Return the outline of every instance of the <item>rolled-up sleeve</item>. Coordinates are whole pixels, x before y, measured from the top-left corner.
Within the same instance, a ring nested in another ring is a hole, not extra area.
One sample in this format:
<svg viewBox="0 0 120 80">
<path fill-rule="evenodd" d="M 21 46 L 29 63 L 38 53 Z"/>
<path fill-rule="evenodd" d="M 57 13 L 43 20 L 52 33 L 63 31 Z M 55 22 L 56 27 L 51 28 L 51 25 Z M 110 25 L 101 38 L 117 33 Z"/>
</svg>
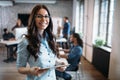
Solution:
<svg viewBox="0 0 120 80">
<path fill-rule="evenodd" d="M 29 55 L 28 50 L 27 52 L 27 47 L 28 43 L 26 39 L 24 39 L 18 44 L 17 49 L 17 63 L 16 61 L 17 68 L 21 67 L 25 67 L 27 64 L 28 59 Z"/>
</svg>

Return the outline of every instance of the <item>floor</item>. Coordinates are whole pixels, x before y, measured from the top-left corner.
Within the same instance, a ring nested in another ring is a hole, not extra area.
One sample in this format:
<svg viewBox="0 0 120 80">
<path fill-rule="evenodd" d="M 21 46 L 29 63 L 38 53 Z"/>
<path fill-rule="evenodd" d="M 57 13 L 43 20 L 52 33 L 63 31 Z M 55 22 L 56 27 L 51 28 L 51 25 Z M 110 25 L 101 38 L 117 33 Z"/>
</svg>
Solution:
<svg viewBox="0 0 120 80">
<path fill-rule="evenodd" d="M 16 62 L 6 63 L 2 61 L 7 58 L 6 50 L 4 50 L 4 51 L 0 49 L 0 80 L 25 80 L 25 75 L 19 74 L 17 71 L 16 66 Z M 80 76 L 80 80 L 109 80 L 103 76 L 100 72 L 95 69 L 93 65 L 91 65 L 88 61 L 83 58 L 82 57 L 82 62 L 83 72 L 83 76 Z M 76 80 L 75 78 L 74 80 Z"/>
</svg>

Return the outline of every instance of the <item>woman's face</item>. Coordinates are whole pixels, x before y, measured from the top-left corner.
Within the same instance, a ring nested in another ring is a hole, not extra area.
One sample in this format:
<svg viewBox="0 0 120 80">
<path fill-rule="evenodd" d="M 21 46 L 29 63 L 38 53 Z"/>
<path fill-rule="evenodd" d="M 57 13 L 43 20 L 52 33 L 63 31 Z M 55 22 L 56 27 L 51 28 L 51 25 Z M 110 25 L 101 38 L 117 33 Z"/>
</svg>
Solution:
<svg viewBox="0 0 120 80">
<path fill-rule="evenodd" d="M 18 26 L 18 28 L 21 24 L 21 20 L 19 18 L 17 22 Z"/>
<path fill-rule="evenodd" d="M 39 31 L 40 30 L 44 30 L 48 27 L 50 19 L 48 18 L 50 18 L 48 14 L 47 10 L 46 10 L 42 8 L 42 9 L 39 10 L 36 16 L 35 21 L 36 25 Z"/>
</svg>

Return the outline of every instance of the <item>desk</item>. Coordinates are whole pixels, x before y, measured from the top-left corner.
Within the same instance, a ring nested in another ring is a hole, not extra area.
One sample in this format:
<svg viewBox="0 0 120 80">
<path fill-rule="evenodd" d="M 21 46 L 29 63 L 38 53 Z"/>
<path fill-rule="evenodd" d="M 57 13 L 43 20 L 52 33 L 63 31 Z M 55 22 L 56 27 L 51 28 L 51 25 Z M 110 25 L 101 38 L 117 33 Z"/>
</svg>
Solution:
<svg viewBox="0 0 120 80">
<path fill-rule="evenodd" d="M 7 48 L 7 59 L 9 58 L 9 54 L 8 56 L 9 52 L 9 48 L 12 46 L 15 46 L 16 47 L 18 43 L 21 43 L 19 42 L 23 39 L 19 39 L 19 40 L 10 41 L 4 40 L 0 41 L 0 44 L 4 44 Z"/>
<path fill-rule="evenodd" d="M 64 48 L 68 48 L 68 46 L 67 39 L 63 38 L 57 38 L 56 41 L 59 45 L 60 47 Z"/>
<path fill-rule="evenodd" d="M 17 44 L 22 40 L 20 39 L 18 40 L 8 41 L 6 40 L 0 41 L 0 44 L 3 44 L 8 46 L 12 45 Z"/>
<path fill-rule="evenodd" d="M 57 37 L 56 42 L 66 42 L 68 41 L 64 38 L 58 38 Z"/>
</svg>

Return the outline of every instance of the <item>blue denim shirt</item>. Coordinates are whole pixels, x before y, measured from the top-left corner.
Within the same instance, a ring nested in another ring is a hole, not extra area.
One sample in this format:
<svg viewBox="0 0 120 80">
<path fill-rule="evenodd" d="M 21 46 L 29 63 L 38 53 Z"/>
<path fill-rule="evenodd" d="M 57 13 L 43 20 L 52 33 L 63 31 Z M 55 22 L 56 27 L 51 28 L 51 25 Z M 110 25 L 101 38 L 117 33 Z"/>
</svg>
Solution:
<svg viewBox="0 0 120 80">
<path fill-rule="evenodd" d="M 28 63 L 30 67 L 37 66 L 42 68 L 53 67 L 55 65 L 56 57 L 53 53 L 49 47 L 47 42 L 46 39 L 42 39 L 40 49 L 39 48 L 40 52 L 39 50 L 40 53 L 38 53 L 38 58 L 35 62 L 35 60 L 33 56 L 29 54 L 28 50 L 26 48 L 28 44 L 28 42 L 26 38 L 25 37 L 19 45 L 18 44 L 17 57 L 17 62 L 16 64 L 18 68 L 21 67 L 25 67 L 27 66 L 27 62 Z M 54 68 L 50 68 L 47 72 L 43 73 L 42 75 L 38 77 L 39 76 L 27 75 L 27 76 L 26 80 L 56 80 L 55 71 L 55 69 Z"/>
<path fill-rule="evenodd" d="M 74 67 L 78 66 L 80 59 L 80 58 L 82 54 L 82 48 L 81 47 L 77 45 L 78 46 L 73 46 L 70 48 L 70 52 L 68 56 L 68 59 L 67 60 L 71 67 L 71 68 Z"/>
<path fill-rule="evenodd" d="M 64 22 L 63 34 L 68 35 L 70 35 L 70 24 L 71 23 L 67 22 L 65 24 Z"/>
</svg>

